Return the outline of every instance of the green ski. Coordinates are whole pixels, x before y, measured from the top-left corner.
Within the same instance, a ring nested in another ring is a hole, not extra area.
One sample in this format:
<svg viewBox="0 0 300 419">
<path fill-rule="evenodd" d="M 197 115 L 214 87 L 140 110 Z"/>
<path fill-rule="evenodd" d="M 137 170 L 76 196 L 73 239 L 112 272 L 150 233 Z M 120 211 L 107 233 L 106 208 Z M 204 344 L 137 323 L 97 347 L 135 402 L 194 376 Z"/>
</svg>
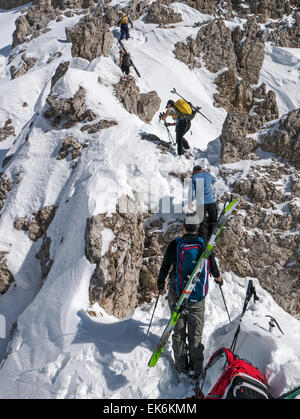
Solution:
<svg viewBox="0 0 300 419">
<path fill-rule="evenodd" d="M 155 366 L 166 345 L 167 341 L 175 326 L 194 287 L 201 276 L 201 273 L 209 256 L 215 245 L 216 241 L 223 229 L 225 223 L 232 212 L 236 207 L 239 201 L 237 198 L 225 206 L 220 216 L 213 232 L 205 249 L 202 253 L 179 299 L 175 309 L 171 316 L 171 317 L 165 328 L 163 333 L 147 366 L 153 367 Z"/>
</svg>

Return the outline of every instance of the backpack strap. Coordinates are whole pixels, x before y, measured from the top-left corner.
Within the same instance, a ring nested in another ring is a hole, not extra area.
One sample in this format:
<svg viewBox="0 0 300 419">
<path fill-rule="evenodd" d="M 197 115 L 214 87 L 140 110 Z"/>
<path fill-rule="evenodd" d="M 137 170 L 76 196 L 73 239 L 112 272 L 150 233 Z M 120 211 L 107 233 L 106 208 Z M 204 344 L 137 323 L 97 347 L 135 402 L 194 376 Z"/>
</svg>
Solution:
<svg viewBox="0 0 300 419">
<path fill-rule="evenodd" d="M 216 363 L 222 355 L 225 354 L 227 361 L 228 364 L 232 363 L 235 358 L 236 358 L 234 354 L 228 349 L 224 347 L 218 349 L 211 357 L 206 367 L 206 370 Z"/>
</svg>

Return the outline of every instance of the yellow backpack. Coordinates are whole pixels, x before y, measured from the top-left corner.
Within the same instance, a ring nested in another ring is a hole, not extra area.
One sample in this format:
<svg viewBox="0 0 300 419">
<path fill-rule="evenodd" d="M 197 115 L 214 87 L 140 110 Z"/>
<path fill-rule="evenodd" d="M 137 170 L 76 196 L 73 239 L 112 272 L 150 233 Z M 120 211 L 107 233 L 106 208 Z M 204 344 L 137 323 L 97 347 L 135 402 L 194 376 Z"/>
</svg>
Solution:
<svg viewBox="0 0 300 419">
<path fill-rule="evenodd" d="M 180 99 L 175 102 L 175 106 L 179 111 L 182 115 L 191 115 L 192 113 L 192 109 L 190 105 L 183 99 Z"/>
<path fill-rule="evenodd" d="M 183 117 L 188 120 L 192 120 L 195 116 L 195 113 L 197 112 L 193 112 L 192 108 L 189 103 L 188 103 L 183 99 L 179 99 L 174 103 L 174 107 L 178 110 Z M 178 118 L 178 114 L 173 114 L 175 113 L 171 114 L 171 115 L 173 119 L 177 119 Z"/>
<path fill-rule="evenodd" d="M 128 20 L 127 15 L 123 17 L 122 16 L 121 24 L 128 24 Z"/>
</svg>

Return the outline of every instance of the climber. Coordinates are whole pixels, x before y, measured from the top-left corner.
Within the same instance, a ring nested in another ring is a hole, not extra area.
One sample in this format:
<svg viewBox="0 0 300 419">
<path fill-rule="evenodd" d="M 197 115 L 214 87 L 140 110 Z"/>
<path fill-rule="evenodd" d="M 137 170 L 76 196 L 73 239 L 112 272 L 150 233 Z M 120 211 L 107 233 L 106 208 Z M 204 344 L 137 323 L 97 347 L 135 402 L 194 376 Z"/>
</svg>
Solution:
<svg viewBox="0 0 300 419">
<path fill-rule="evenodd" d="M 213 196 L 212 187 L 212 183 L 216 183 L 216 179 L 209 173 L 203 170 L 201 166 L 197 165 L 193 167 L 192 182 L 192 200 L 196 199 L 198 205 L 204 205 L 204 219 L 202 225 L 201 223 L 198 232 L 202 231 L 202 234 L 206 244 L 211 235 L 214 228 L 217 222 L 218 213 L 218 209 Z"/>
<path fill-rule="evenodd" d="M 129 76 L 130 66 L 133 66 L 133 62 L 132 62 L 130 54 L 121 47 L 120 50 L 120 67 L 123 73 Z"/>
<path fill-rule="evenodd" d="M 201 280 L 198 281 L 182 313 L 175 326 L 172 341 L 172 346 L 174 354 L 175 366 L 179 379 L 183 378 L 187 375 L 196 379 L 203 374 L 203 355 L 204 347 L 202 343 L 202 335 L 204 324 L 205 298 L 208 288 L 208 280 L 210 272 L 213 276 L 216 282 L 222 287 L 223 281 L 220 275 L 219 269 L 212 252 L 201 274 Z M 204 249 L 204 242 L 198 233 L 199 224 L 187 224 L 188 220 L 186 216 L 183 226 L 183 236 L 176 238 L 170 242 L 165 253 L 157 281 L 157 287 L 160 294 L 164 293 L 165 282 L 171 267 L 171 272 L 169 276 L 168 299 L 169 307 L 172 313 L 174 310 L 178 299 L 181 294 L 189 276 L 195 268 L 195 264 L 199 258 Z"/>
<path fill-rule="evenodd" d="M 168 116 L 171 116 L 177 122 L 173 123 L 165 123 L 166 126 L 176 126 L 175 130 L 176 134 L 177 151 L 179 156 L 184 155 L 184 149 L 189 149 L 190 147 L 187 141 L 184 137 L 184 135 L 191 127 L 191 121 L 194 116 L 194 112 L 188 103 L 184 100 L 181 99 L 175 102 L 172 100 L 168 100 L 166 107 L 167 109 L 165 113 L 160 113 L 160 120 L 165 121 Z"/>
<path fill-rule="evenodd" d="M 127 40 L 130 38 L 128 24 L 129 22 L 131 26 L 131 28 L 133 28 L 133 24 L 129 16 L 123 12 L 121 12 L 121 17 L 119 21 L 117 23 L 118 26 L 121 25 L 120 28 L 120 40 L 123 40 L 124 38 Z"/>
</svg>

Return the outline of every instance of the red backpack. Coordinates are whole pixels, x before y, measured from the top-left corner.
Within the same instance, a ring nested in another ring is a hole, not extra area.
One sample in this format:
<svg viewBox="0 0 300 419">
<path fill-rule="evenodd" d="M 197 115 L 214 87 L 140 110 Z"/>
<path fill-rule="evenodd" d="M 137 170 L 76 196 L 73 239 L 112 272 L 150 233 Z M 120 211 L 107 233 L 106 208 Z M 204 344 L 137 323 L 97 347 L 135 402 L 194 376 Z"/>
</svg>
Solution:
<svg viewBox="0 0 300 419">
<path fill-rule="evenodd" d="M 217 382 L 206 397 L 203 395 L 202 390 L 204 384 L 204 380 L 201 388 L 196 388 L 196 398 L 207 399 L 269 399 L 273 398 L 269 391 L 264 378 L 260 371 L 248 362 L 239 358 L 226 348 L 219 348 L 211 357 L 205 370 L 205 374 L 210 367 L 224 354 L 225 354 L 227 361 L 227 365 Z"/>
</svg>

